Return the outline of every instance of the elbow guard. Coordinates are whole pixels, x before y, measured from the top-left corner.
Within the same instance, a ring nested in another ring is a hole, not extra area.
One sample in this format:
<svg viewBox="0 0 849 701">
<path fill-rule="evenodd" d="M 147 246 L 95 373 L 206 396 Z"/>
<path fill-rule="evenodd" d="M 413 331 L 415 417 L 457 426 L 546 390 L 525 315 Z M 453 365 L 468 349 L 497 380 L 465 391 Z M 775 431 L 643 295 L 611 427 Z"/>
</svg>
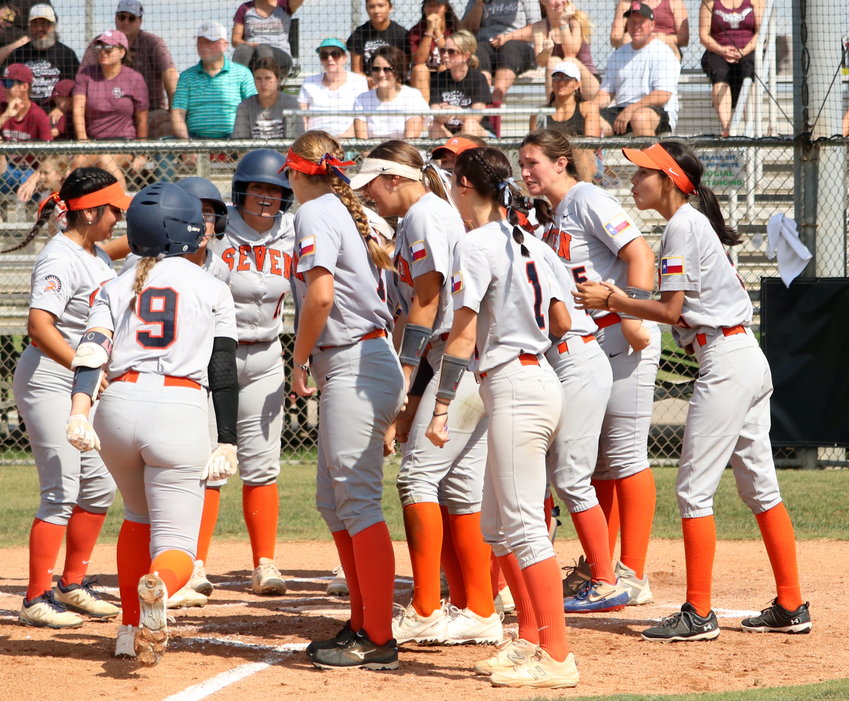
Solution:
<svg viewBox="0 0 849 701">
<path fill-rule="evenodd" d="M 441 401 L 449 404 L 455 397 L 457 388 L 464 372 L 467 370 L 470 358 L 464 359 L 446 355 L 443 355 L 440 372 L 439 380 L 436 393 L 436 398 Z"/>
<path fill-rule="evenodd" d="M 399 359 L 402 364 L 414 367 L 418 366 L 425 348 L 433 332 L 431 328 L 409 323 L 405 326 L 399 355 Z"/>
<path fill-rule="evenodd" d="M 238 382 L 235 356 L 238 343 L 232 338 L 216 337 L 213 343 L 213 349 L 208 368 L 209 383 L 216 420 L 218 443 L 237 444 Z"/>
<path fill-rule="evenodd" d="M 104 369 L 108 362 L 112 351 L 112 339 L 99 331 L 87 331 L 82 337 L 70 366 L 75 370 L 71 394 L 83 393 L 94 399 L 100 388 Z"/>
</svg>

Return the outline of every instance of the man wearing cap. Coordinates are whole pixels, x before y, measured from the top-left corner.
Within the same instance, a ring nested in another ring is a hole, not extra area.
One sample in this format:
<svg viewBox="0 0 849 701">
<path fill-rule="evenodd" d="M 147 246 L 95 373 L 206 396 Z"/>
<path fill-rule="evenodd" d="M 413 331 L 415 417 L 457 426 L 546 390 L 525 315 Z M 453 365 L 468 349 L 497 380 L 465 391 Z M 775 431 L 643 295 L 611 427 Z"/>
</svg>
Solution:
<svg viewBox="0 0 849 701">
<path fill-rule="evenodd" d="M 54 85 L 61 79 L 74 79 L 79 68 L 79 60 L 72 49 L 58 41 L 56 29 L 57 18 L 52 5 L 41 3 L 32 6 L 29 15 L 29 35 L 0 49 L 0 62 L 5 60 L 9 63 L 23 63 L 33 72 L 33 80 L 29 98 L 39 106 L 51 97 Z"/>
<path fill-rule="evenodd" d="M 460 133 L 451 137 L 444 144 L 432 150 L 431 158 L 440 161 L 440 168 L 449 173 L 453 172 L 454 163 L 457 157 L 466 150 L 482 147 L 487 145 L 485 140 L 479 137 L 469 134 Z"/>
<path fill-rule="evenodd" d="M 196 32 L 199 62 L 180 74 L 171 110 L 171 121 L 174 135 L 178 138 L 226 139 L 232 132 L 239 103 L 257 93 L 253 77 L 249 69 L 226 58 L 224 54 L 228 44 L 226 30 L 221 24 L 212 20 L 206 20 L 199 25 Z"/>
<path fill-rule="evenodd" d="M 320 112 L 343 112 L 352 110 L 357 96 L 369 90 L 367 79 L 362 75 L 347 70 L 348 52 L 345 42 L 338 38 L 324 38 L 315 51 L 319 56 L 323 70 L 321 74 L 306 77 L 301 87 L 298 99 L 301 109 L 313 112 L 315 116 L 305 117 L 305 129 L 323 130 L 338 138 L 348 138 L 354 136 L 353 116 L 343 115 L 321 115 Z"/>
<path fill-rule="evenodd" d="M 674 53 L 664 42 L 653 38 L 654 14 L 648 5 L 634 1 L 625 13 L 627 33 L 632 37 L 631 42 L 620 47 L 610 56 L 598 97 L 604 135 L 632 133 L 637 136 L 649 136 L 674 130 L 678 109 L 677 86 L 681 66 Z"/>
</svg>

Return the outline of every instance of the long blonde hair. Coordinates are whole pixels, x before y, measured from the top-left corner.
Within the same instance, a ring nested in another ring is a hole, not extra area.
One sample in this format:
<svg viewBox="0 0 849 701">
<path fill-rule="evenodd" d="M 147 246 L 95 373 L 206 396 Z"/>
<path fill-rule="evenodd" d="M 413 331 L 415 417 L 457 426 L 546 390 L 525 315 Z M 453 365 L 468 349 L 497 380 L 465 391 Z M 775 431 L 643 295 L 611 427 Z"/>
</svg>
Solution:
<svg viewBox="0 0 849 701">
<path fill-rule="evenodd" d="M 157 262 L 157 259 L 153 257 L 144 257 L 139 260 L 136 266 L 135 277 L 133 288 L 134 293 L 129 305 L 130 310 L 134 310 L 136 305 L 137 300 L 143 289 L 150 272 Z"/>
</svg>

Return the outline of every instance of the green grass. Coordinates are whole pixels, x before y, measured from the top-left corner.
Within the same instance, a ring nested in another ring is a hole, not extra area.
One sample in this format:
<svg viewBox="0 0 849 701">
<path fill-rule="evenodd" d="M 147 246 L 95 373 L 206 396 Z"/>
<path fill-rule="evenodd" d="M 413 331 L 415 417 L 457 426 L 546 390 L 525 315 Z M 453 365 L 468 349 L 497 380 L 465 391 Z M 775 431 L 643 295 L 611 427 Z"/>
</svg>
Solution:
<svg viewBox="0 0 849 701">
<path fill-rule="evenodd" d="M 783 495 L 800 539 L 832 538 L 842 540 L 849 539 L 849 470 L 803 471 L 781 470 L 779 476 Z M 329 540 L 327 528 L 314 506 L 315 473 L 314 452 L 302 451 L 285 455 L 279 480 L 280 500 L 280 538 L 284 540 Z M 38 485 L 35 469 L 31 466 L 2 466 L 0 472 L 0 547 L 26 545 L 30 525 L 38 503 Z M 719 538 L 730 540 L 759 538 L 756 520 L 737 495 L 732 474 L 726 469 L 716 496 L 717 529 Z M 654 471 L 658 491 L 654 536 L 662 538 L 680 538 L 680 523 L 674 491 L 676 469 L 657 467 Z M 241 508 L 241 492 L 239 479 L 232 479 L 222 491 L 221 510 L 216 537 L 225 540 L 241 540 L 247 538 Z M 399 540 L 404 538 L 401 511 L 394 482 L 397 472 L 397 461 L 387 461 L 384 477 L 384 508 L 392 536 Z M 114 541 L 121 521 L 122 509 L 119 496 L 109 513 L 103 534 L 104 541 Z M 562 537 L 575 538 L 570 520 L 567 515 L 563 520 Z"/>
</svg>

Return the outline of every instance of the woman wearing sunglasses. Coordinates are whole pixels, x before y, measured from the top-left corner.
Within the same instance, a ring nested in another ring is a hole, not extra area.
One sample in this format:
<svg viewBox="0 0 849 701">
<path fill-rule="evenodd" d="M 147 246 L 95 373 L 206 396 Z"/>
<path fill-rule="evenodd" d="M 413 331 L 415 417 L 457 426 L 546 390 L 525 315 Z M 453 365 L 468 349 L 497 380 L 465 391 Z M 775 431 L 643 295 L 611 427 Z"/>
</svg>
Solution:
<svg viewBox="0 0 849 701">
<path fill-rule="evenodd" d="M 430 110 L 420 91 L 402 84 L 406 73 L 404 54 L 394 47 L 384 46 L 375 51 L 369 64 L 369 73 L 375 87 L 357 97 L 353 110 L 366 113 L 353 119 L 356 138 L 396 139 L 419 138 L 429 118 L 424 116 L 428 114 Z M 395 112 L 404 112 L 408 114 L 383 115 L 370 113 L 383 110 Z"/>
</svg>

